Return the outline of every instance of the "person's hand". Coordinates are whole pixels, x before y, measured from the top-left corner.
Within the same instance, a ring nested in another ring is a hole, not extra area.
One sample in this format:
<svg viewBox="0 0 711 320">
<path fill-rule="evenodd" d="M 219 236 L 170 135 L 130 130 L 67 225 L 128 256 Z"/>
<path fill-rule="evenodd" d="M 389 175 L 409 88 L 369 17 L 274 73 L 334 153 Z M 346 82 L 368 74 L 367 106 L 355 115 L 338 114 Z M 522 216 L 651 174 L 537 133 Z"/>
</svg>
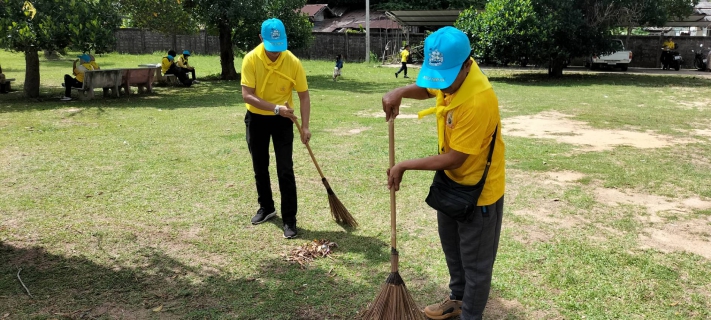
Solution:
<svg viewBox="0 0 711 320">
<path fill-rule="evenodd" d="M 303 144 L 307 144 L 310 140 L 311 136 L 311 133 L 308 127 L 302 127 L 301 134 L 301 140 Z"/>
<path fill-rule="evenodd" d="M 399 109 L 402 99 L 401 93 L 396 89 L 385 94 L 382 99 L 383 110 L 386 116 L 386 121 L 393 119 L 399 114 Z"/>
<path fill-rule="evenodd" d="M 297 118 L 295 114 L 293 109 L 288 108 L 288 106 L 277 106 L 278 109 L 279 107 L 279 111 L 278 115 L 283 117 L 291 119 L 293 121 L 295 121 Z"/>
<path fill-rule="evenodd" d="M 388 180 L 388 189 L 393 189 L 393 187 L 395 191 L 399 191 L 401 180 L 402 182 L 403 175 L 405 170 L 398 164 L 387 170 Z"/>
</svg>

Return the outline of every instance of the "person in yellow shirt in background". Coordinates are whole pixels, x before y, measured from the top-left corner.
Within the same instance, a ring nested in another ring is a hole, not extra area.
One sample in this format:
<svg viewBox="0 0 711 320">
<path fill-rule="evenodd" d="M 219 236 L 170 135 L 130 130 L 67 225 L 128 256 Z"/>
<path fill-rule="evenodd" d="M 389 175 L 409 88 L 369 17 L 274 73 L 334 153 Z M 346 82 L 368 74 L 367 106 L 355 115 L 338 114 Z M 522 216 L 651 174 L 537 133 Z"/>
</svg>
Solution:
<svg viewBox="0 0 711 320">
<path fill-rule="evenodd" d="M 163 57 L 161 64 L 161 68 L 164 76 L 170 74 L 174 75 L 178 78 L 179 82 L 188 87 L 192 85 L 193 81 L 191 81 L 183 70 L 175 64 L 175 60 L 176 52 L 173 50 L 168 50 L 167 56 Z"/>
<path fill-rule="evenodd" d="M 462 320 L 481 319 L 489 296 L 494 262 L 496 257 L 502 221 L 505 185 L 505 148 L 501 133 L 501 123 L 497 97 L 491 85 L 476 63 L 470 56 L 470 42 L 465 33 L 453 27 L 444 27 L 426 37 L 424 50 L 425 58 L 416 83 L 390 91 L 381 99 L 387 120 L 394 119 L 398 114 L 402 98 L 419 99 L 436 98 L 437 106 L 419 113 L 421 116 L 435 113 L 437 118 L 439 155 L 402 161 L 388 170 L 388 187 L 399 190 L 403 175 L 408 170 L 436 170 L 434 182 L 447 182 L 451 189 L 484 184 L 478 199 L 475 194 L 464 198 L 471 203 L 468 207 L 458 206 L 456 211 L 445 212 L 437 208 L 438 231 L 450 277 L 450 295 L 442 302 L 427 306 L 423 312 L 431 319 L 445 319 L 460 315 Z M 431 190 L 426 203 L 433 207 L 443 207 L 430 202 Z"/>
<path fill-rule="evenodd" d="M 73 64 L 73 73 L 75 77 L 66 74 L 64 78 L 65 95 L 60 99 L 63 101 L 68 101 L 72 100 L 71 95 L 71 88 L 83 88 L 84 75 L 86 71 L 93 70 L 100 70 L 99 66 L 94 60 L 92 56 L 88 54 L 83 54 L 77 57 L 80 59 L 75 60 Z M 79 62 L 79 65 L 76 63 Z"/>
<path fill-rule="evenodd" d="M 667 65 L 670 63 L 673 58 L 672 54 L 669 52 L 676 48 L 676 44 L 673 41 L 672 37 L 669 37 L 663 44 L 662 49 L 663 51 L 660 58 L 660 62 L 662 62 L 663 67 L 665 64 L 665 59 Z"/>
<path fill-rule="evenodd" d="M 675 49 L 675 45 L 676 46 L 671 37 L 669 37 L 663 44 L 663 48 L 667 50 L 671 50 Z"/>
<path fill-rule="evenodd" d="M 184 50 L 182 55 L 178 56 L 175 61 L 178 67 L 185 73 L 191 73 L 192 75 L 192 83 L 197 84 L 200 82 L 196 79 L 195 68 L 189 65 L 188 58 L 189 60 L 190 53 L 188 50 Z"/>
<path fill-rule="evenodd" d="M 397 78 L 400 72 L 404 72 L 404 78 L 409 78 L 407 75 L 407 63 L 410 52 L 409 53 L 410 47 L 408 43 L 400 53 L 401 59 L 401 67 L 395 74 L 396 78 Z"/>
<path fill-rule="evenodd" d="M 298 120 L 293 109 L 292 91 L 296 90 L 299 98 L 302 130 L 301 139 L 302 143 L 307 143 L 311 137 L 309 126 L 311 104 L 306 75 L 301 62 L 287 48 L 287 38 L 284 24 L 279 19 L 271 18 L 262 23 L 260 37 L 262 42 L 244 57 L 241 70 L 242 95 L 246 104 L 247 110 L 244 121 L 246 126 L 246 139 L 251 158 L 255 176 L 259 208 L 251 220 L 252 225 L 260 224 L 274 217 L 276 213 L 270 182 L 269 167 L 269 144 L 273 141 L 279 187 L 281 195 L 281 210 L 283 222 L 283 236 L 288 239 L 296 237 L 298 233 L 296 228 L 297 200 L 297 192 L 292 160 L 294 133 L 293 121 Z"/>
</svg>

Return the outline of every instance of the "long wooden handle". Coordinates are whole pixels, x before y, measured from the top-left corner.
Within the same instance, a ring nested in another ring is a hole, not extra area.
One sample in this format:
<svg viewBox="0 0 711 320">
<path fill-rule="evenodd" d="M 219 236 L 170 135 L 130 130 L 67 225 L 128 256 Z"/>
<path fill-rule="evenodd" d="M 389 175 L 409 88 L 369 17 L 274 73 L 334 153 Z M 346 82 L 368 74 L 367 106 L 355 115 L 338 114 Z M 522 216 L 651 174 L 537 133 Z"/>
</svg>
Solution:
<svg viewBox="0 0 711 320">
<path fill-rule="evenodd" d="M 306 147 L 314 164 L 315 164 L 316 168 L 320 175 L 323 180 L 325 177 L 320 167 L 317 162 L 308 142 L 305 143 Z M 303 135 L 302 127 L 301 126 L 298 120 L 299 119 L 292 119 L 295 124 L 301 136 Z"/>
<path fill-rule="evenodd" d="M 391 226 L 391 247 L 394 251 L 397 248 L 396 243 L 396 202 L 395 187 L 390 188 L 390 194 Z M 395 164 L 395 141 L 394 119 L 389 120 L 389 168 L 392 168 Z"/>
</svg>

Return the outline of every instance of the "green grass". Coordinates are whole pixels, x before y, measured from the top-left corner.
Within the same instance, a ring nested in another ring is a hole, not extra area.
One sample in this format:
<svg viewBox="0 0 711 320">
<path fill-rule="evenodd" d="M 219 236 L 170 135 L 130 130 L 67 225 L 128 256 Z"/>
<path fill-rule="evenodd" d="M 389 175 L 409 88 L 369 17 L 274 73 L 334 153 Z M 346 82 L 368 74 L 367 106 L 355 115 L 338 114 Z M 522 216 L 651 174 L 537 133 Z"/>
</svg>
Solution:
<svg viewBox="0 0 711 320">
<path fill-rule="evenodd" d="M 342 81 L 331 81 L 332 62 L 304 61 L 312 97 L 311 147 L 334 191 L 362 226 L 346 230 L 331 221 L 325 190 L 305 148 L 296 141 L 294 157 L 299 197 L 299 240 L 282 240 L 280 219 L 254 227 L 248 222 L 257 208 L 251 163 L 245 141 L 243 120 L 245 112 L 238 82 L 206 81 L 191 88 L 158 87 L 153 95 L 63 103 L 58 100 L 63 75 L 70 72 L 71 60 L 41 61 L 42 100 L 26 100 L 17 92 L 0 97 L 0 318 L 21 319 L 83 318 L 352 319 L 374 298 L 389 271 L 389 194 L 385 186 L 387 162 L 387 125 L 381 115 L 380 99 L 387 90 L 414 82 L 417 70 L 411 70 L 411 79 L 393 78 L 394 69 L 362 64 L 345 64 Z M 504 119 L 554 110 L 599 129 L 649 130 L 680 140 L 692 138 L 693 142 L 655 149 L 618 147 L 610 151 L 576 152 L 577 146 L 551 140 L 504 136 L 507 150 L 507 191 L 504 224 L 487 316 L 496 319 L 562 318 L 569 319 L 708 319 L 711 315 L 711 261 L 695 253 L 656 249 L 644 243 L 650 227 L 706 221 L 705 242 L 710 240 L 709 208 L 684 213 L 663 212 L 661 223 L 649 224 L 646 209 L 637 205 L 602 203 L 595 197 L 596 188 L 614 188 L 679 200 L 695 197 L 711 199 L 711 150 L 708 137 L 694 134 L 693 129 L 711 129 L 711 107 L 693 104 L 711 100 L 710 80 L 687 77 L 584 73 L 551 80 L 541 73 L 516 73 L 498 70 L 487 71 L 498 94 Z M 422 306 L 440 300 L 447 292 L 448 274 L 438 240 L 434 212 L 423 202 L 432 173 L 407 171 L 398 200 L 400 271 L 416 301 Z M 398 160 L 434 154 L 436 142 L 435 119 L 402 119 L 396 122 Z M 303 269 L 284 260 L 288 251 L 312 239 L 328 239 L 340 245 L 330 259 L 318 259 Z M 96 58 L 102 68 L 129 67 L 160 60 L 161 55 L 109 55 Z M 5 72 L 21 89 L 25 64 L 22 55 L 2 51 L 0 57 Z M 214 78 L 220 69 L 218 56 L 193 56 L 199 78 Z M 563 171 L 581 172 L 584 178 L 561 185 L 545 184 L 545 173 Z M 400 114 L 413 114 L 434 102 L 407 101 Z M 35 298 L 28 297 L 15 275 L 22 268 L 21 277 Z M 274 165 L 271 179 L 277 191 Z"/>
</svg>

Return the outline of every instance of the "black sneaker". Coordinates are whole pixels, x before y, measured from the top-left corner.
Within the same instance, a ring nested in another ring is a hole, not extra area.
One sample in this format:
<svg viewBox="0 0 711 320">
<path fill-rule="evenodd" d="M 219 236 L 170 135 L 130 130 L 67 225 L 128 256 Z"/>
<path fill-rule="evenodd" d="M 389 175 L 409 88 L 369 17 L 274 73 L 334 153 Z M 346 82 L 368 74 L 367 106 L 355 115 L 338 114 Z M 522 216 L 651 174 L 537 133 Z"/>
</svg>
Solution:
<svg viewBox="0 0 711 320">
<path fill-rule="evenodd" d="M 297 235 L 297 231 L 296 224 L 284 224 L 284 228 L 283 226 L 284 232 L 284 238 L 289 239 L 295 238 Z"/>
<path fill-rule="evenodd" d="M 395 76 L 397 78 L 398 78 L 398 74 L 396 71 Z"/>
<path fill-rule="evenodd" d="M 263 209 L 265 208 L 260 208 L 251 220 L 251 223 L 254 225 L 260 224 L 272 218 L 276 215 L 276 211 L 272 208 L 271 213 L 267 213 L 267 211 Z"/>
<path fill-rule="evenodd" d="M 406 75 L 405 74 L 403 78 L 410 78 Z"/>
</svg>

